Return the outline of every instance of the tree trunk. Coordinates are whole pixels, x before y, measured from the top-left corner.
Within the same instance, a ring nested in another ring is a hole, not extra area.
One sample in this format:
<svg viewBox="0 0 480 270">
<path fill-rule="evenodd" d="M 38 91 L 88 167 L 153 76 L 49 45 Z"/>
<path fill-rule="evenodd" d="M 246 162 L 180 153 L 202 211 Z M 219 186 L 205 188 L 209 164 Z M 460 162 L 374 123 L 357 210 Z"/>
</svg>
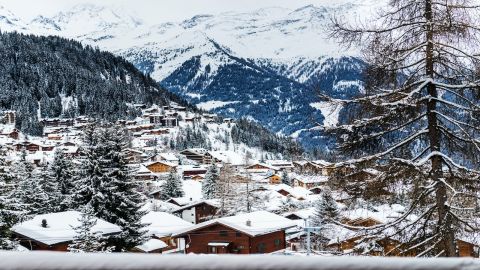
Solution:
<svg viewBox="0 0 480 270">
<path fill-rule="evenodd" d="M 438 214 L 438 222 L 437 227 L 441 235 L 444 254 L 447 257 L 456 257 L 457 255 L 452 220 L 447 204 L 447 192 L 446 187 L 443 181 L 443 173 L 442 168 L 443 160 L 441 157 L 434 155 L 431 160 L 432 164 L 431 176 L 437 187 L 435 195 Z M 434 29 L 428 22 L 433 22 L 432 0 L 426 0 L 425 13 L 425 17 L 427 22 L 426 27 L 426 36 L 427 40 L 426 55 L 426 76 L 432 80 L 434 77 L 434 47 L 433 43 Z M 437 108 L 437 101 L 433 99 L 429 99 L 427 106 L 428 130 L 428 134 L 430 143 L 431 151 L 436 152 L 434 151 L 440 152 L 440 135 L 438 127 L 438 122 L 437 115 L 435 112 Z M 428 94 L 433 98 L 437 98 L 438 96 L 436 86 L 431 82 L 427 87 Z"/>
</svg>

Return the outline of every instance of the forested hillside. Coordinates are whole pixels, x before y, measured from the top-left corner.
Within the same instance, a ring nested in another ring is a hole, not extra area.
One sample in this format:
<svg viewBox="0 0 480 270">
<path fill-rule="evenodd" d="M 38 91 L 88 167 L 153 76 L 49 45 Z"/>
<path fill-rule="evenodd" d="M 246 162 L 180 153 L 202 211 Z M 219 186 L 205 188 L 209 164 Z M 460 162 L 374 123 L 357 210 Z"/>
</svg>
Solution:
<svg viewBox="0 0 480 270">
<path fill-rule="evenodd" d="M 84 46 L 78 42 L 58 37 L 40 37 L 15 33 L 1 33 L 0 38 L 0 102 L 0 109 L 11 109 L 17 111 L 17 127 L 26 132 L 33 134 L 41 134 L 41 126 L 38 122 L 38 117 L 69 117 L 83 115 L 110 120 L 114 120 L 123 117 L 134 116 L 139 113 L 129 104 L 142 103 L 150 104 L 154 102 L 160 105 L 165 104 L 170 100 L 182 103 L 177 97 L 162 89 L 149 77 L 144 75 L 131 64 L 122 58 L 89 46 Z"/>
</svg>

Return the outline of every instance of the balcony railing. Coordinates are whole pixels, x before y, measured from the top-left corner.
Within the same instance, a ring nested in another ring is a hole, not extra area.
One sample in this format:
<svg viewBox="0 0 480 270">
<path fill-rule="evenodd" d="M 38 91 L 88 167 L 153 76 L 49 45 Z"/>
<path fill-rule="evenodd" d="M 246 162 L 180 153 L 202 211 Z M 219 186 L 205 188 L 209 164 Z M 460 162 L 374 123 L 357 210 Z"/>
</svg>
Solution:
<svg viewBox="0 0 480 270">
<path fill-rule="evenodd" d="M 54 252 L 25 252 L 21 253 L 9 252 L 0 252 L 0 269 L 19 270 L 31 270 L 35 269 L 50 270 L 155 270 L 275 270 L 410 270 L 469 270 L 480 269 L 480 261 L 475 259 L 425 259 L 403 258 L 383 258 L 341 257 L 299 256 L 264 255 L 169 255 L 153 254 L 149 255 L 143 254 L 78 254 Z"/>
</svg>

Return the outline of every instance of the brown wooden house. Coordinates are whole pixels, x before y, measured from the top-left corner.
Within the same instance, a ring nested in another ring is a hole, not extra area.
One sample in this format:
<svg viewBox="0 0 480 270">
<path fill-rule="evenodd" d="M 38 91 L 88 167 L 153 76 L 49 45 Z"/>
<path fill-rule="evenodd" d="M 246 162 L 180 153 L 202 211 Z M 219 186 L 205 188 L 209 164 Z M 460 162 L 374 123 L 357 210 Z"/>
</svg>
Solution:
<svg viewBox="0 0 480 270">
<path fill-rule="evenodd" d="M 186 243 L 185 253 L 208 254 L 262 254 L 275 252 L 286 248 L 285 231 L 288 228 L 294 227 L 295 223 L 285 218 L 266 211 L 260 211 L 234 216 L 221 218 L 204 222 L 175 234 L 174 237 L 181 237 L 185 239 Z"/>
<path fill-rule="evenodd" d="M 174 164 L 169 163 L 167 162 L 159 161 L 156 161 L 145 164 L 145 167 L 153 173 L 169 173 L 167 172 L 175 171 L 177 166 Z"/>
<path fill-rule="evenodd" d="M 68 211 L 64 212 L 61 212 L 49 214 L 38 215 L 29 220 L 27 220 L 12 227 L 11 232 L 21 245 L 30 250 L 61 251 L 68 251 L 68 246 L 75 237 L 76 233 L 74 228 L 79 226 L 80 224 L 79 218 L 81 217 L 81 213 L 77 211 Z M 121 232 L 121 228 L 116 225 L 100 219 L 96 219 L 96 224 L 91 228 L 92 232 L 99 233 L 107 237 Z"/>
<path fill-rule="evenodd" d="M 180 215 L 181 218 L 191 223 L 196 224 L 209 220 L 213 218 L 217 215 L 219 202 L 216 200 L 205 200 L 201 201 L 195 202 L 182 206 L 171 213 Z"/>
</svg>

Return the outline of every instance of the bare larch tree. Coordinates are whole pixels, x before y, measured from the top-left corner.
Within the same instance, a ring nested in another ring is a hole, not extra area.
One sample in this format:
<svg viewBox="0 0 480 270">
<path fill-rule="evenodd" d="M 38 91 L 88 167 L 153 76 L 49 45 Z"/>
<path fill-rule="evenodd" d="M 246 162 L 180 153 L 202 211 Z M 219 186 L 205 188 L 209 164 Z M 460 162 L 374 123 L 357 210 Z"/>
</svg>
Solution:
<svg viewBox="0 0 480 270">
<path fill-rule="evenodd" d="M 399 186 L 409 190 L 408 206 L 402 215 L 385 224 L 362 229 L 365 241 L 370 240 L 378 241 L 386 238 L 399 240 L 395 254 L 410 254 L 413 250 L 417 256 L 458 256 L 457 240 L 470 236 L 477 231 L 480 144 L 479 101 L 478 97 L 480 56 L 474 52 L 478 47 L 480 2 L 464 0 L 390 0 L 387 6 L 378 11 L 375 18 L 364 22 L 350 22 L 336 15 L 332 20 L 331 37 L 348 46 L 360 46 L 368 67 L 364 94 L 352 100 L 330 100 L 355 112 L 345 125 L 328 130 L 337 135 L 341 144 L 340 148 L 347 158 L 337 166 L 353 171 L 372 166 L 381 172 L 371 180 L 382 184 L 385 189 Z"/>
</svg>

